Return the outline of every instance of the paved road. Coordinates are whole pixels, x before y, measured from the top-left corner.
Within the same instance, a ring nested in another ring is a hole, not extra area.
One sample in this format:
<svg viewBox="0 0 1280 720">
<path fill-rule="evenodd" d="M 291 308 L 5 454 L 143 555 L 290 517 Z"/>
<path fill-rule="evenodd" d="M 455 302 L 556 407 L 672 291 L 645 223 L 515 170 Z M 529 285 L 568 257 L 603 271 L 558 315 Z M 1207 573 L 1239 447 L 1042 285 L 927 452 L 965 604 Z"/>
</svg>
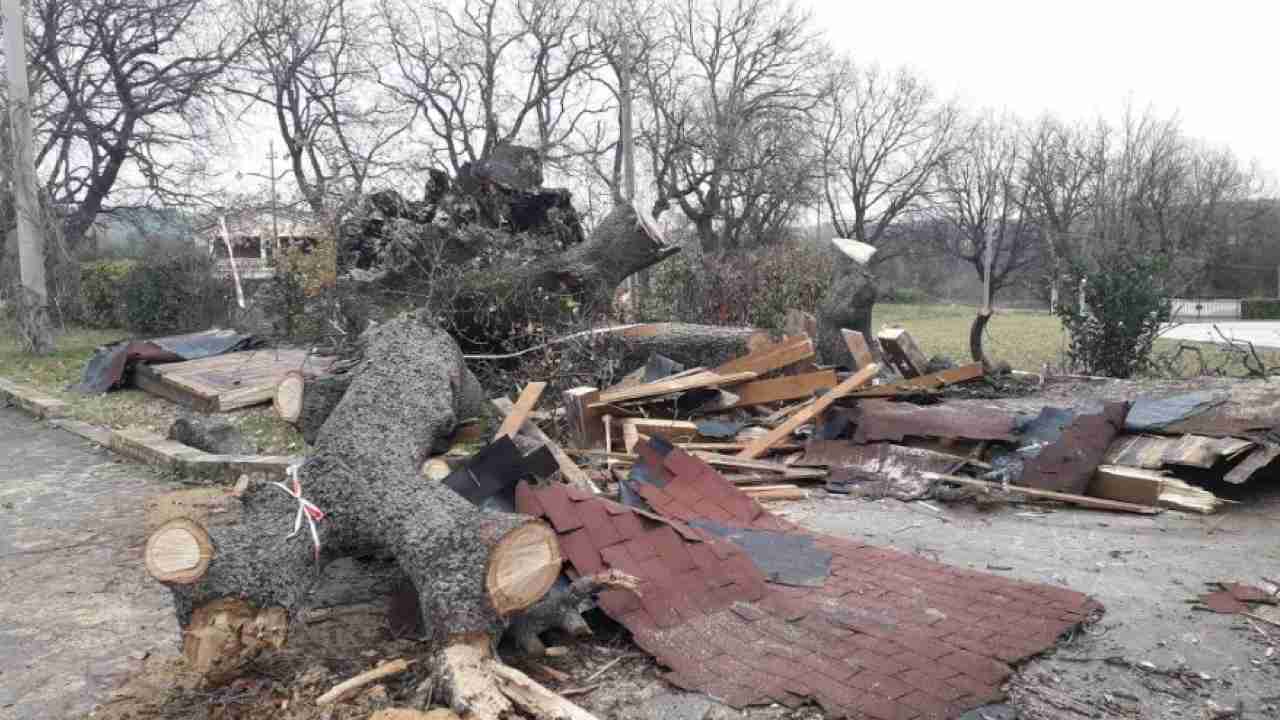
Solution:
<svg viewBox="0 0 1280 720">
<path fill-rule="evenodd" d="M 37 423 L 16 409 L 0 408 L 0 720 L 38 720 L 79 716 L 106 699 L 119 680 L 147 654 L 174 650 L 178 636 L 168 593 L 146 577 L 140 558 L 143 536 L 143 499 L 165 487 L 143 467 L 113 462 L 107 453 L 64 431 Z"/>
<path fill-rule="evenodd" d="M 1214 330 L 1215 323 L 1227 337 L 1237 340 L 1249 341 L 1259 348 L 1280 349 L 1280 321 L 1245 321 L 1225 320 L 1217 322 L 1197 322 L 1180 324 L 1165 331 L 1160 337 L 1171 339 L 1204 342 L 1221 342 L 1220 338 Z"/>
</svg>

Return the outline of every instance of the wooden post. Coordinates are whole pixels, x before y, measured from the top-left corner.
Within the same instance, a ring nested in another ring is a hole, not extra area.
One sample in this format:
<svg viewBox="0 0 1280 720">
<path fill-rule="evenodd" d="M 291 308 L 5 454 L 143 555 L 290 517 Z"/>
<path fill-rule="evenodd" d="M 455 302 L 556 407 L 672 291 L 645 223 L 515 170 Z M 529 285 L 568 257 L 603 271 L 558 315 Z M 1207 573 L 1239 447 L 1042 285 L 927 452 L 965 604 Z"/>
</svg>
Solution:
<svg viewBox="0 0 1280 720">
<path fill-rule="evenodd" d="M 21 0 L 3 0 L 4 40 L 13 143 L 13 189 L 17 226 L 17 238 L 21 284 L 24 297 L 20 298 L 24 329 L 33 352 L 42 354 L 53 350 L 52 332 L 47 314 L 48 295 L 45 273 L 45 239 L 38 219 L 40 213 L 36 187 L 26 53 L 24 12 Z"/>
</svg>

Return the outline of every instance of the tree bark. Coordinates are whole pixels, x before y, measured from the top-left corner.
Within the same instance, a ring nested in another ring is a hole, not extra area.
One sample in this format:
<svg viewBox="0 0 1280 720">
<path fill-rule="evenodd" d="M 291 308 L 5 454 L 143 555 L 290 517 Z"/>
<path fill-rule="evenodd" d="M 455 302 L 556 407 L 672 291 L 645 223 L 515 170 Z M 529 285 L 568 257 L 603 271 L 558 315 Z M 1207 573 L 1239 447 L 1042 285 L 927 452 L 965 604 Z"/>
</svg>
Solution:
<svg viewBox="0 0 1280 720">
<path fill-rule="evenodd" d="M 872 311 L 877 296 L 877 288 L 873 276 L 866 270 L 849 259 L 838 260 L 842 269 L 819 303 L 817 310 L 818 332 L 816 347 L 820 361 L 826 364 L 843 365 L 851 368 L 856 366 L 841 332 L 846 329 L 861 332 L 868 339 L 876 337 L 871 331 Z"/>
<path fill-rule="evenodd" d="M 315 449 L 299 471 L 302 494 L 327 514 L 317 527 L 323 550 L 317 558 L 305 521 L 301 532 L 287 539 L 300 503 L 280 488 L 263 482 L 245 490 L 239 523 L 205 527 L 214 551 L 204 574 L 190 583 L 170 582 L 181 625 L 186 628 L 197 610 L 229 597 L 245 603 L 252 610 L 279 608 L 295 613 L 317 572 L 317 561 L 383 549 L 393 555 L 417 590 L 425 634 L 444 647 L 454 636 L 495 636 L 515 613 L 536 603 L 559 577 L 560 555 L 553 530 L 525 516 L 482 511 L 442 484 L 424 482 L 417 472 L 435 442 L 448 436 L 465 413 L 465 391 L 473 381 L 454 340 L 413 313 L 406 313 L 369 331 L 363 339 L 363 359 L 352 369 L 349 387 L 317 434 Z"/>
</svg>

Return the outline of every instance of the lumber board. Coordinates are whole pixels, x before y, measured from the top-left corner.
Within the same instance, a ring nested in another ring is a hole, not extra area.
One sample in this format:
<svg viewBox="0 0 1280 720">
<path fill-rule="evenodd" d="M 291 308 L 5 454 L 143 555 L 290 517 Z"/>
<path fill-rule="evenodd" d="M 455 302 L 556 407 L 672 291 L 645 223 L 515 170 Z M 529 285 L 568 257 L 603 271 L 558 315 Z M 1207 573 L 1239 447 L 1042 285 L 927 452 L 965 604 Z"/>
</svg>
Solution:
<svg viewBox="0 0 1280 720">
<path fill-rule="evenodd" d="M 794 467 L 779 463 L 744 458 L 703 451 L 692 451 L 692 455 L 715 467 L 776 473 L 790 479 L 818 479 L 826 477 L 828 473 L 825 469 Z"/>
<path fill-rule="evenodd" d="M 526 384 L 516 402 L 501 424 L 495 435 L 495 439 L 516 434 L 526 421 L 547 387 L 547 382 L 531 382 Z"/>
<path fill-rule="evenodd" d="M 734 394 L 738 395 L 738 400 L 728 407 L 733 408 L 806 398 L 812 396 L 816 391 L 833 387 L 839 383 L 834 370 L 822 370 L 816 372 L 748 382 L 734 388 Z"/>
<path fill-rule="evenodd" d="M 908 331 L 902 328 L 885 328 L 878 333 L 877 338 L 880 343 L 886 359 L 905 378 L 911 378 L 923 375 L 929 361 L 910 335 Z"/>
<path fill-rule="evenodd" d="M 589 404 L 588 408 L 601 408 L 614 403 L 659 397 L 689 390 L 716 387 L 748 381 L 756 378 L 758 373 L 747 371 L 723 375 L 711 371 L 673 380 L 664 380 L 609 392 L 601 392 L 594 402 Z"/>
<path fill-rule="evenodd" d="M 135 373 L 135 383 L 144 390 L 191 408 L 206 412 L 224 412 L 272 401 L 276 386 L 289 371 L 300 371 L 309 377 L 327 373 L 335 359 L 311 355 L 309 351 L 296 349 L 269 349 L 236 352 L 188 361 L 139 367 Z"/>
<path fill-rule="evenodd" d="M 565 413 L 565 419 L 575 444 L 580 447 L 596 447 L 602 445 L 605 439 L 601 419 L 604 413 L 599 409 L 591 407 L 601 392 L 593 387 L 581 386 L 564 391 L 562 395 L 562 400 Z"/>
<path fill-rule="evenodd" d="M 841 332 L 845 343 L 850 352 L 853 362 L 852 370 L 857 370 L 874 362 L 874 357 L 864 334 L 858 331 L 842 329 Z"/>
<path fill-rule="evenodd" d="M 762 375 L 795 363 L 813 359 L 815 352 L 812 339 L 805 337 L 786 338 L 779 343 L 767 346 L 725 363 L 711 371 L 720 374 L 728 374 L 747 371 Z"/>
<path fill-rule="evenodd" d="M 983 377 L 985 373 L 982 363 L 975 363 L 900 381 L 872 387 L 852 394 L 852 396 L 861 398 L 888 397 L 937 390 L 945 386 L 959 383 Z"/>
<path fill-rule="evenodd" d="M 583 470 L 571 459 L 561 446 L 549 437 L 531 420 L 526 420 L 519 430 L 545 446 L 555 459 L 562 475 L 568 482 L 598 494 L 600 490 L 590 478 L 587 472 Z M 502 397 L 490 401 L 504 415 L 512 410 L 513 404 L 508 398 Z"/>
<path fill-rule="evenodd" d="M 879 371 L 879 365 L 872 363 L 793 414 L 767 434 L 753 441 L 739 453 L 738 457 L 751 459 L 758 458 L 774 446 L 790 436 L 792 432 L 824 411 L 834 402 L 871 381 Z"/>
<path fill-rule="evenodd" d="M 1159 473 L 1144 469 L 1112 465 L 1099 465 L 1086 491 L 1089 496 L 1111 500 L 1151 506 L 1158 506 L 1161 493 L 1165 483 L 1165 477 Z"/>
<path fill-rule="evenodd" d="M 674 443 L 692 441 L 699 437 L 697 424 L 692 422 L 669 420 L 654 418 L 629 418 L 622 421 L 625 442 L 631 442 L 630 437 L 643 435 L 651 437 L 657 436 Z"/>
<path fill-rule="evenodd" d="M 938 473 L 926 472 L 921 475 L 928 480 L 940 481 L 988 490 L 1004 491 L 1029 497 L 1059 501 L 1088 508 L 1143 514 L 1156 514 L 1160 512 L 1159 508 L 1155 507 L 1086 496 L 1012 485 L 1004 486 L 978 479 Z"/>
</svg>

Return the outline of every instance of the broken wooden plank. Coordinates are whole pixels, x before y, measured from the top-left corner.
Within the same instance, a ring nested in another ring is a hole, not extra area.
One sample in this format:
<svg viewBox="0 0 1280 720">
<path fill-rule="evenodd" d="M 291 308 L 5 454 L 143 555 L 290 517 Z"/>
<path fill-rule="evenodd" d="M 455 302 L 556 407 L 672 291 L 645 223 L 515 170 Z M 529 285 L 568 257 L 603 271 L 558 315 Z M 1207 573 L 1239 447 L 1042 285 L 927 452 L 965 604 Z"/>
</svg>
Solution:
<svg viewBox="0 0 1280 720">
<path fill-rule="evenodd" d="M 614 403 L 655 398 L 695 389 L 709 388 L 735 384 L 754 379 L 758 374 L 754 372 L 741 372 L 722 375 L 712 372 L 704 372 L 698 374 L 673 380 L 665 380 L 599 394 L 595 401 L 589 404 L 588 408 L 601 408 Z"/>
<path fill-rule="evenodd" d="M 1114 465 L 1100 465 L 1095 472 L 1086 492 L 1090 496 L 1111 500 L 1151 506 L 1158 505 L 1160 496 L 1166 477 L 1155 471 L 1139 468 Z"/>
<path fill-rule="evenodd" d="M 517 400 L 495 434 L 494 439 L 515 435 L 526 421 L 547 387 L 547 382 L 530 382 L 525 386 Z"/>
<path fill-rule="evenodd" d="M 823 478 L 828 474 L 825 470 L 817 468 L 806 468 L 794 467 L 778 463 L 724 455 L 712 452 L 700 451 L 691 451 L 692 455 L 715 467 L 776 473 L 788 479 L 818 479 Z"/>
<path fill-rule="evenodd" d="M 877 338 L 880 344 L 886 360 L 905 378 L 912 378 L 925 374 L 928 363 L 928 359 L 919 348 L 908 332 L 902 328 L 884 328 L 878 333 Z"/>
<path fill-rule="evenodd" d="M 729 407 L 735 408 L 811 397 L 816 391 L 834 387 L 838 382 L 834 369 L 749 382 L 733 389 L 739 399 Z"/>
<path fill-rule="evenodd" d="M 570 483 L 598 494 L 600 491 L 587 473 L 574 463 L 561 446 L 549 437 L 531 420 L 526 420 L 519 430 L 544 445 L 554 458 L 564 479 Z M 492 404 L 504 415 L 512 409 L 513 403 L 506 397 L 491 400 Z"/>
<path fill-rule="evenodd" d="M 1204 514 L 1210 514 L 1216 511 L 1219 506 L 1227 502 L 1219 498 L 1211 492 L 1191 485 L 1175 478 L 1166 478 L 1160 494 L 1159 503 L 1162 507 Z"/>
<path fill-rule="evenodd" d="M 1053 500 L 1088 508 L 1143 514 L 1159 514 L 1160 508 L 1072 494 L 1011 485 L 1006 486 L 973 478 L 928 472 L 922 475 L 928 480 L 946 482 L 996 492 L 1004 492 L 1042 499 Z"/>
<path fill-rule="evenodd" d="M 628 418 L 622 421 L 624 432 L 624 438 L 628 427 L 634 428 L 634 433 L 651 437 L 658 436 L 672 443 L 692 441 L 699 437 L 698 428 L 696 423 L 685 421 L 668 420 L 657 418 Z"/>
<path fill-rule="evenodd" d="M 808 492 L 795 486 L 780 485 L 760 487 L 745 486 L 740 489 L 749 497 L 759 502 L 801 500 L 809 498 Z"/>
<path fill-rule="evenodd" d="M 865 398 L 890 397 L 935 391 L 949 385 L 956 384 L 983 377 L 985 371 L 981 363 L 975 363 L 893 383 L 880 385 L 854 393 L 853 397 Z"/>
<path fill-rule="evenodd" d="M 908 437 L 960 438 L 1011 442 L 1016 438 L 1015 427 L 1018 418 L 1014 413 L 995 410 L 979 413 L 972 409 L 948 404 L 926 405 L 922 406 L 877 399 L 862 401 L 858 404 L 854 442 L 860 444 L 882 441 L 898 442 Z"/>
<path fill-rule="evenodd" d="M 1223 477 L 1225 481 L 1232 484 L 1241 484 L 1249 480 L 1256 472 L 1269 465 L 1280 456 L 1280 445 L 1265 445 L 1254 450 Z"/>
<path fill-rule="evenodd" d="M 745 448 L 748 443 L 742 442 L 688 442 L 684 443 L 676 443 L 677 446 L 687 451 L 703 451 L 716 452 L 739 451 Z M 791 451 L 801 449 L 801 446 L 797 444 L 779 444 L 774 446 L 774 451 Z"/>
<path fill-rule="evenodd" d="M 774 446 L 790 436 L 797 428 L 818 416 L 837 400 L 868 383 L 876 376 L 880 369 L 877 364 L 872 363 L 793 414 L 766 435 L 751 442 L 738 456 L 744 458 L 758 458 Z"/>
<path fill-rule="evenodd" d="M 874 362 L 874 357 L 864 334 L 858 331 L 842 329 L 841 332 L 845 343 L 850 352 L 854 364 L 852 369 L 856 370 Z"/>
<path fill-rule="evenodd" d="M 786 338 L 779 343 L 770 345 L 725 363 L 712 371 L 718 374 L 728 374 L 740 372 L 754 372 L 760 375 L 800 362 L 813 359 L 815 355 L 813 341 L 805 336 L 798 338 Z"/>
<path fill-rule="evenodd" d="M 1188 434 L 1179 438 L 1166 450 L 1162 459 L 1165 465 L 1186 466 L 1209 469 L 1222 460 L 1228 460 L 1254 447 L 1253 441 L 1229 437 L 1217 438 Z"/>
</svg>

